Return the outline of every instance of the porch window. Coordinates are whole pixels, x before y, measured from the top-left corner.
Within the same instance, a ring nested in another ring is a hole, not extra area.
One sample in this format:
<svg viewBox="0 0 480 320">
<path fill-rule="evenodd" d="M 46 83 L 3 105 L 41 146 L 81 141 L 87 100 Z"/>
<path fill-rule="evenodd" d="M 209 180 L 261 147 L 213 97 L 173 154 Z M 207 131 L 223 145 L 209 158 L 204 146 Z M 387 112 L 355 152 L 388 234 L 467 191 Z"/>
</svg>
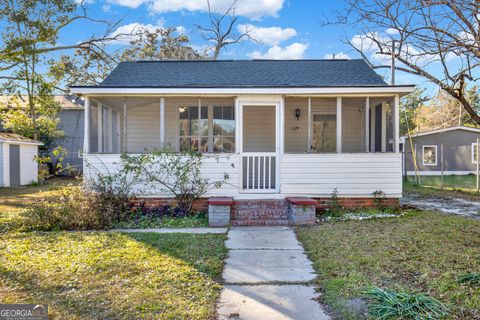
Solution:
<svg viewBox="0 0 480 320">
<path fill-rule="evenodd" d="M 312 114 L 312 142 L 311 151 L 315 153 L 332 153 L 336 151 L 336 115 L 326 114 Z"/>
<path fill-rule="evenodd" d="M 179 135 L 180 149 L 181 151 L 192 150 L 196 150 L 202 152 L 208 152 L 208 107 L 202 105 L 200 115 L 198 106 L 190 106 L 188 107 L 179 107 L 179 126 L 180 130 Z"/>
<path fill-rule="evenodd" d="M 233 107 L 225 106 L 213 106 L 213 152 L 233 152 L 235 143 L 235 125 L 234 112 Z"/>
<path fill-rule="evenodd" d="M 428 165 L 432 166 L 437 165 L 437 146 L 433 145 L 434 146 L 423 146 L 423 165 Z"/>
<path fill-rule="evenodd" d="M 181 151 L 192 150 L 196 150 L 202 152 L 234 152 L 235 138 L 235 129 L 234 108 L 230 106 L 202 106 L 200 114 L 198 106 L 179 107 L 179 143 Z"/>
<path fill-rule="evenodd" d="M 471 156 L 472 163 L 476 164 L 477 162 L 477 158 L 478 152 L 477 147 L 478 149 L 477 143 L 472 143 L 471 147 L 472 157 Z"/>
</svg>

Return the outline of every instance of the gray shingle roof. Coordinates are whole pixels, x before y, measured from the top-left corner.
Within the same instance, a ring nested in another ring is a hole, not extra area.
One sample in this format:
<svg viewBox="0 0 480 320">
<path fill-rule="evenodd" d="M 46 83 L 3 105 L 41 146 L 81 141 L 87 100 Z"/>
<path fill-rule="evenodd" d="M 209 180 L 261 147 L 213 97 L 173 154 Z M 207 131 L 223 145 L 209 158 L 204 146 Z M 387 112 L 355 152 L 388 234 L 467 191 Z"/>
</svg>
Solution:
<svg viewBox="0 0 480 320">
<path fill-rule="evenodd" d="M 99 86 L 103 87 L 194 88 L 247 87 L 340 87 L 363 86 L 383 86 L 387 85 L 380 76 L 373 71 L 364 60 L 357 59 L 353 60 L 231 60 L 209 61 L 151 61 L 121 62 Z"/>
</svg>

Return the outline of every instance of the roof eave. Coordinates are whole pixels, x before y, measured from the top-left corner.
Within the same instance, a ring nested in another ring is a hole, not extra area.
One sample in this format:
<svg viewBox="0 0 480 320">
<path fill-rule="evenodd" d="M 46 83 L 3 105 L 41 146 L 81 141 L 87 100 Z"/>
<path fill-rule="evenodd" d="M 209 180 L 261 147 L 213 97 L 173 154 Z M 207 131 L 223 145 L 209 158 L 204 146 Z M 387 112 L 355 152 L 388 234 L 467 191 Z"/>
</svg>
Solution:
<svg viewBox="0 0 480 320">
<path fill-rule="evenodd" d="M 306 94 L 383 94 L 387 93 L 403 95 L 411 92 L 415 89 L 415 85 L 402 85 L 388 86 L 368 85 L 358 86 L 347 86 L 311 87 L 252 87 L 119 87 L 97 86 L 74 86 L 70 87 L 71 93 L 83 95 L 104 94 L 122 95 L 123 94 L 133 95 L 150 94 Z"/>
</svg>

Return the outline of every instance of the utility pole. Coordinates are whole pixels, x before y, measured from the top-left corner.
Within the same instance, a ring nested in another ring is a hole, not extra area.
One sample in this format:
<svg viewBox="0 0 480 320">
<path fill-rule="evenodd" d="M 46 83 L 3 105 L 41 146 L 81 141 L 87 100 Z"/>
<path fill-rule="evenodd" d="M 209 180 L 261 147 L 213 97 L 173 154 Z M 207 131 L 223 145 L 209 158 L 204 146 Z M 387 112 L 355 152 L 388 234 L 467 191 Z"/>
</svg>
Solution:
<svg viewBox="0 0 480 320">
<path fill-rule="evenodd" d="M 391 57 L 391 85 L 395 85 L 395 40 L 392 40 Z"/>
</svg>

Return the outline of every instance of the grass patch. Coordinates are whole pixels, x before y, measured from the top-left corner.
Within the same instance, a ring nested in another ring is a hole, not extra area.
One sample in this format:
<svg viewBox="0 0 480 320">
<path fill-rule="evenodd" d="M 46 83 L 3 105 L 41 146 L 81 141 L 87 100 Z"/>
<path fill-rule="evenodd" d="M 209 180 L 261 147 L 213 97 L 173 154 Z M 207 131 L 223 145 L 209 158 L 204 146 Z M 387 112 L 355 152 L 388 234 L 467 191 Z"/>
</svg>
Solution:
<svg viewBox="0 0 480 320">
<path fill-rule="evenodd" d="M 120 222 L 115 224 L 112 228 L 136 228 L 140 229 L 153 228 L 189 228 L 204 227 L 208 227 L 208 218 L 206 214 L 202 212 L 191 216 L 181 217 L 165 217 L 161 218 L 157 217 L 152 217 L 139 214 L 139 215 L 125 221 Z"/>
<path fill-rule="evenodd" d="M 476 199 L 480 199 L 480 194 L 476 190 L 476 175 L 449 175 L 444 177 L 444 184 L 442 188 L 441 177 L 437 176 L 422 176 L 420 184 L 415 183 L 415 177 L 409 175 L 403 185 L 404 191 L 416 193 L 427 196 L 435 195 L 440 196 L 446 196 L 473 197 Z"/>
<path fill-rule="evenodd" d="M 219 283 L 226 251 L 224 245 L 225 235 L 171 234 L 135 234 L 100 232 L 53 232 L 49 233 L 7 233 L 0 236 L 0 302 L 5 303 L 44 303 L 49 305 L 51 319 L 137 319 L 141 318 L 154 319 L 212 319 L 215 315 L 215 303 L 219 296 L 221 287 Z"/>
<path fill-rule="evenodd" d="M 456 282 L 458 275 L 470 272 L 480 272 L 480 222 L 460 217 L 428 212 L 416 212 L 398 219 L 375 219 L 364 221 L 350 221 L 335 223 L 324 223 L 318 226 L 298 228 L 297 233 L 313 263 L 318 275 L 317 284 L 323 292 L 322 299 L 334 312 L 339 319 L 357 319 L 348 306 L 351 299 L 362 297 L 365 289 L 371 287 L 378 287 L 390 290 L 421 292 L 454 307 L 449 319 L 480 319 L 480 289 Z"/>
</svg>

